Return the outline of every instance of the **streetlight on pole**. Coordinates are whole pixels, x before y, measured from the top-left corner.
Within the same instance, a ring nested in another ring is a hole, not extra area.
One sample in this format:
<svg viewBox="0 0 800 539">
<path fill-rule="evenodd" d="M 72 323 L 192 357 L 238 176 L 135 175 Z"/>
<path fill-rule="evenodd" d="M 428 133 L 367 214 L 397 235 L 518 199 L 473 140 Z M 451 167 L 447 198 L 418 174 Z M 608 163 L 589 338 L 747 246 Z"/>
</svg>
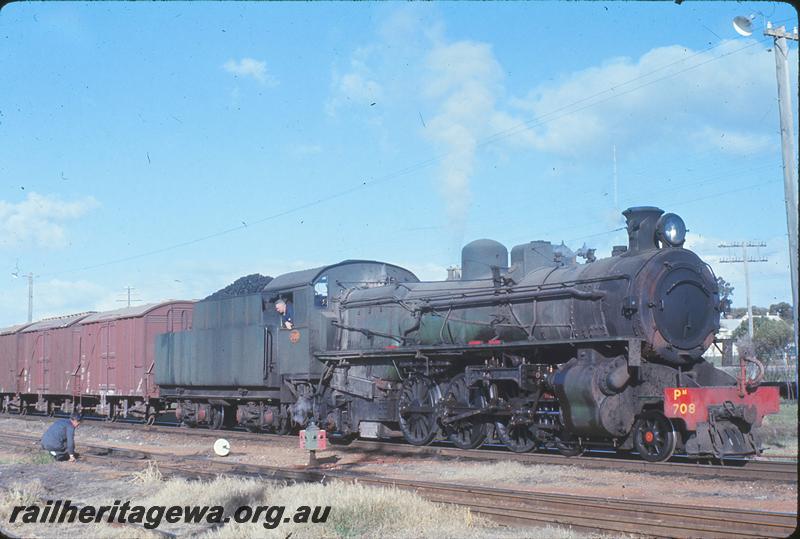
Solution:
<svg viewBox="0 0 800 539">
<path fill-rule="evenodd" d="M 33 273 L 29 272 L 28 274 L 23 276 L 27 277 L 28 283 L 28 316 L 27 321 L 32 323 L 33 309 L 33 281 L 34 277 Z M 21 276 L 18 267 L 12 274 L 13 277 L 18 278 Z"/>
<path fill-rule="evenodd" d="M 789 75 L 788 52 L 787 38 L 798 42 L 798 30 L 796 26 L 791 33 L 787 32 L 784 26 L 773 28 L 772 23 L 767 21 L 764 35 L 773 38 L 775 55 L 782 148 L 785 203 L 786 207 L 793 308 L 793 327 L 795 350 L 795 383 L 799 388 L 798 377 L 798 359 L 800 352 L 798 345 L 798 212 L 796 187 L 797 183 L 797 172 L 794 151 L 794 134 Z M 753 30 L 752 25 L 755 15 L 748 17 L 734 17 L 733 24 L 735 31 L 743 36 L 750 36 Z"/>
</svg>

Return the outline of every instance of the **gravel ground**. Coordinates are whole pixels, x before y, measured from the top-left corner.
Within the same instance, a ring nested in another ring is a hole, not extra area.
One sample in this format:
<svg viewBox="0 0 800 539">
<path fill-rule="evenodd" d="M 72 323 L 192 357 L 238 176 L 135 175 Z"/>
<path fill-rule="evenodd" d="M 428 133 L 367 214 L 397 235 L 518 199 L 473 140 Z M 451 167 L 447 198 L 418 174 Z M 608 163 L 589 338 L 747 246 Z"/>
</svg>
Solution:
<svg viewBox="0 0 800 539">
<path fill-rule="evenodd" d="M 647 500 L 712 507 L 747 508 L 786 512 L 797 512 L 797 490 L 795 484 L 684 478 L 608 470 L 588 470 L 573 466 L 545 465 L 529 465 L 511 462 L 440 461 L 389 456 L 379 457 L 351 452 L 336 452 L 335 445 L 332 450 L 318 453 L 319 457 L 333 461 L 323 466 L 332 469 L 372 473 L 379 476 L 500 487 L 541 492 L 575 494 L 628 499 Z M 43 485 L 65 494 L 78 491 L 85 497 L 96 496 L 105 500 L 118 495 L 114 489 L 126 489 L 128 499 L 136 495 L 136 487 L 107 471 L 91 470 L 85 463 L 36 466 L 18 462 L 25 457 L 0 451 L 0 488 L 9 488 L 12 483 L 40 480 Z M 106 444 L 134 449 L 216 459 L 212 449 L 213 438 L 204 438 L 182 434 L 178 428 L 174 434 L 104 428 L 101 424 L 87 421 L 77 430 L 76 441 L 79 452 L 81 443 Z M 296 468 L 303 468 L 307 460 L 307 454 L 297 448 L 292 439 L 282 440 L 266 439 L 262 441 L 231 440 L 232 451 L 225 461 Z M 37 435 L 45 429 L 50 420 L 22 421 L 11 418 L 1 418 L 0 427 L 3 431 Z M 87 482 L 99 478 L 99 484 L 93 487 Z"/>
<path fill-rule="evenodd" d="M 212 481 L 165 480 L 154 465 L 140 472 L 123 472 L 84 463 L 55 463 L 33 447 L 29 450 L 13 452 L 0 448 L 0 538 L 3 530 L 25 538 L 151 539 L 165 536 L 142 526 L 102 523 L 74 524 L 10 523 L 9 518 L 15 506 L 44 505 L 46 500 L 70 500 L 71 505 L 111 505 L 127 502 L 149 508 L 156 506 L 224 506 L 226 516 L 231 516 L 237 507 L 285 506 L 288 515 L 294 514 L 300 504 L 316 507 L 330 505 L 329 519 L 323 524 L 300 524 L 284 521 L 276 529 L 265 529 L 261 522 L 238 524 L 233 522 L 219 526 L 202 523 L 161 523 L 158 529 L 178 537 L 198 537 L 203 539 L 296 538 L 318 539 L 331 538 L 386 538 L 405 539 L 419 537 L 486 539 L 542 538 L 549 539 L 612 539 L 608 535 L 578 532 L 561 527 L 519 528 L 503 527 L 475 516 L 465 508 L 430 503 L 412 492 L 340 483 L 291 485 L 222 476 Z"/>
</svg>

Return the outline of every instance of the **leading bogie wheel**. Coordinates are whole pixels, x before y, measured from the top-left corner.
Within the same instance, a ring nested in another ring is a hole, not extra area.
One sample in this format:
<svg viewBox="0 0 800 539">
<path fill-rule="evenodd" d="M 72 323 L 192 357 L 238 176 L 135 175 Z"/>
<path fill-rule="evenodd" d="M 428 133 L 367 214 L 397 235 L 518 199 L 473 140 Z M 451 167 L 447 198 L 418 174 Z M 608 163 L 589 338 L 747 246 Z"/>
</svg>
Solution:
<svg viewBox="0 0 800 539">
<path fill-rule="evenodd" d="M 499 421 L 495 423 L 495 430 L 499 439 L 507 448 L 513 452 L 520 453 L 532 451 L 538 444 L 535 428 L 529 425 L 521 424 L 511 424 Z"/>
<path fill-rule="evenodd" d="M 540 444 L 537 434 L 537 430 L 535 426 L 521 422 L 515 422 L 512 416 L 508 416 L 494 423 L 496 434 L 500 441 L 511 451 L 519 453 L 528 452 L 536 449 Z M 518 399 L 520 393 L 519 386 L 508 384 L 504 386 L 492 385 L 489 389 L 490 399 L 494 398 L 507 403 Z"/>
<path fill-rule="evenodd" d="M 566 440 L 559 439 L 556 443 L 556 447 L 559 453 L 564 456 L 569 457 L 574 457 L 579 456 L 583 454 L 585 450 L 584 446 L 579 443 L 580 442 L 572 439 Z"/>
<path fill-rule="evenodd" d="M 634 447 L 642 458 L 650 462 L 660 462 L 669 459 L 674 453 L 677 442 L 677 435 L 672 421 L 661 413 L 653 410 L 649 410 L 640 415 L 634 426 Z"/>
<path fill-rule="evenodd" d="M 405 438 L 409 443 L 420 446 L 430 444 L 438 434 L 437 405 L 441 395 L 438 387 L 430 378 L 420 375 L 412 375 L 403 381 L 402 387 L 398 403 L 398 421 Z"/>
</svg>

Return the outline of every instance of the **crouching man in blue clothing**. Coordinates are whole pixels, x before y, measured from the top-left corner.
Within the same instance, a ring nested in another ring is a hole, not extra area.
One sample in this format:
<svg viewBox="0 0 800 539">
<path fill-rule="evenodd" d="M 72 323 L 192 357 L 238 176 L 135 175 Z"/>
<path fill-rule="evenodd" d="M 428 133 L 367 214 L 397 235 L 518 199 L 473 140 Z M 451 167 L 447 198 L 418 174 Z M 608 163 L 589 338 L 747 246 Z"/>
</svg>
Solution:
<svg viewBox="0 0 800 539">
<path fill-rule="evenodd" d="M 44 434 L 41 441 L 41 447 L 50 453 L 56 461 L 67 461 L 74 462 L 76 459 L 74 440 L 74 431 L 80 425 L 81 417 L 78 413 L 73 413 L 69 419 L 60 419 L 53 423 Z"/>
</svg>

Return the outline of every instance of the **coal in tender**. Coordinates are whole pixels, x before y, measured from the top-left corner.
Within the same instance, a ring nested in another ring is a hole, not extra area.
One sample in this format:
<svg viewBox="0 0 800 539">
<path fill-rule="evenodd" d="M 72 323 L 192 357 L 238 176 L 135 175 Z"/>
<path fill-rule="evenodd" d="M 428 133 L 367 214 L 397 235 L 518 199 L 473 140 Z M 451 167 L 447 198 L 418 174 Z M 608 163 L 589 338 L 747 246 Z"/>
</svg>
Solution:
<svg viewBox="0 0 800 539">
<path fill-rule="evenodd" d="M 242 277 L 238 279 L 229 285 L 205 298 L 205 300 L 215 300 L 246 295 L 260 292 L 266 286 L 274 279 L 270 276 L 265 276 L 256 273 Z"/>
</svg>

